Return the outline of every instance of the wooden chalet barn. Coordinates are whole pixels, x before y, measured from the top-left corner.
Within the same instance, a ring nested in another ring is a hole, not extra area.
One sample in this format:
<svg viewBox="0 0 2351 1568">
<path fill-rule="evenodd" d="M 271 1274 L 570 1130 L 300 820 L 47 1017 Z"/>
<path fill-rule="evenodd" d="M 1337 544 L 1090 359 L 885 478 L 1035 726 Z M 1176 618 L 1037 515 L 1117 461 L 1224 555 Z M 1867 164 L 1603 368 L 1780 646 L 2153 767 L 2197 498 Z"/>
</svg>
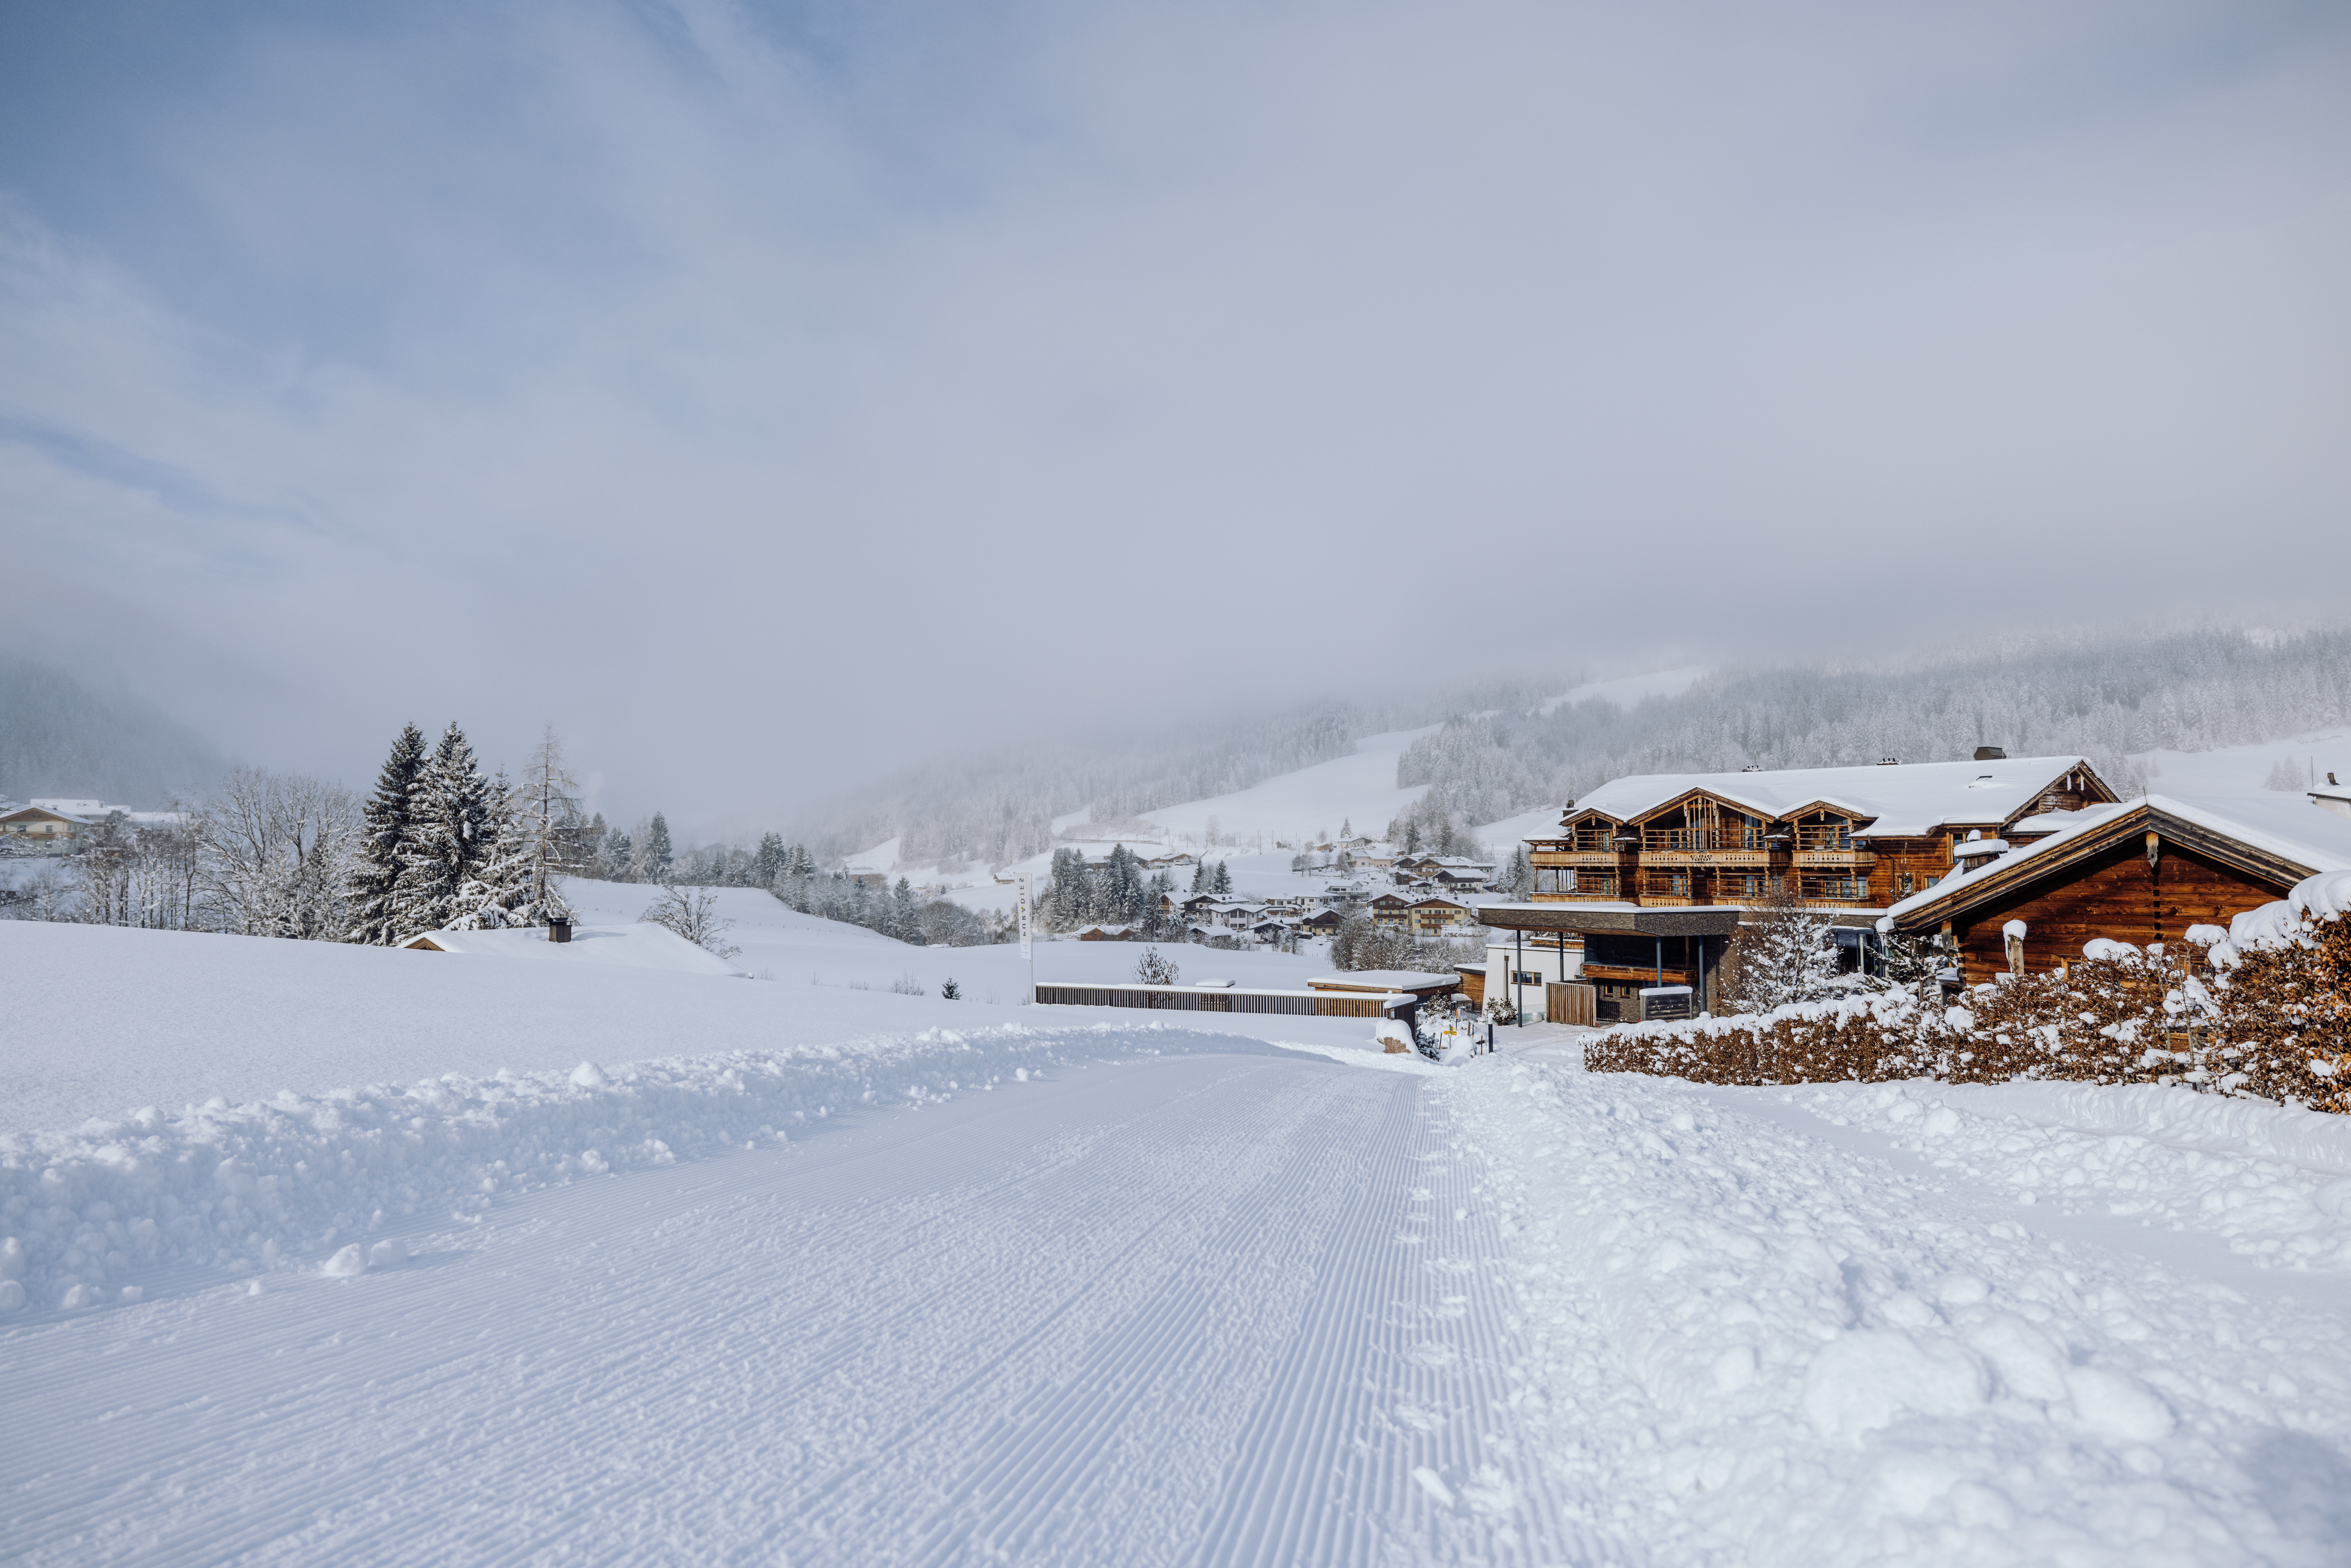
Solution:
<svg viewBox="0 0 2351 1568">
<path fill-rule="evenodd" d="M 1327 936 L 1334 934 L 1343 923 L 1344 918 L 1337 910 L 1326 908 L 1301 921 L 1300 929 L 1302 934 L 1311 936 Z"/>
<path fill-rule="evenodd" d="M 1848 968 L 1867 964 L 1873 929 L 1886 910 L 1958 870 L 2030 837 L 2032 821 L 2117 800 L 2085 758 L 2060 756 L 2011 759 L 1987 747 L 1968 761 L 1711 774 L 1633 776 L 1614 780 L 1564 809 L 1558 835 L 1527 841 L 1536 883 L 1527 901 L 1481 904 L 1478 916 L 1489 929 L 1489 992 L 1509 986 L 1544 1018 L 1555 1004 L 1605 1023 L 1642 1016 L 1643 997 L 1688 986 L 1696 1011 L 1715 1007 L 1717 967 L 1747 907 L 1783 889 L 1832 920 Z"/>
<path fill-rule="evenodd" d="M 2351 869 L 2351 820 L 2325 811 L 2300 793 L 2274 798 L 2183 799 L 2161 796 L 2022 822 L 2032 841 L 2005 848 L 1974 868 L 1894 905 L 1882 927 L 1899 935 L 1941 936 L 1952 950 L 1963 984 L 1983 984 L 2002 972 L 2045 972 L 2082 957 L 2085 943 L 2100 936 L 2138 945 L 2179 942 L 2190 925 L 2226 925 L 2232 915 L 2281 897 L 2296 883 L 2319 872 Z"/>
</svg>

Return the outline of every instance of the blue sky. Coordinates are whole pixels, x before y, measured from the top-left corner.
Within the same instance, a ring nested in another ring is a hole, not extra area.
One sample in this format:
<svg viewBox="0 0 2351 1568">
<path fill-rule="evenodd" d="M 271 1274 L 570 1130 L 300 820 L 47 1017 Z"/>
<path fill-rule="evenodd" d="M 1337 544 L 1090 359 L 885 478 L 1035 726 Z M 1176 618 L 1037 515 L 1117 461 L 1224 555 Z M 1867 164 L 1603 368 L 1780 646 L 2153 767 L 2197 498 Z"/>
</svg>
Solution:
<svg viewBox="0 0 2351 1568">
<path fill-rule="evenodd" d="M 808 794 L 983 734 L 1036 732 L 1150 706 L 1186 712 L 1433 674 L 1891 650 L 1992 630 L 2181 614 L 2337 613 L 2351 420 L 2351 37 L 2339 6 L 2179 3 L 1966 7 L 1339 4 L 752 7 L 638 4 L 22 5 L 0 10 L 0 509 L 21 562 L 0 588 L 0 635 L 21 651 L 113 673 L 249 758 L 360 777 L 401 721 L 464 717 L 496 757 L 553 718 L 595 762 L 619 812 L 674 802 L 715 829 L 776 817 Z"/>
</svg>

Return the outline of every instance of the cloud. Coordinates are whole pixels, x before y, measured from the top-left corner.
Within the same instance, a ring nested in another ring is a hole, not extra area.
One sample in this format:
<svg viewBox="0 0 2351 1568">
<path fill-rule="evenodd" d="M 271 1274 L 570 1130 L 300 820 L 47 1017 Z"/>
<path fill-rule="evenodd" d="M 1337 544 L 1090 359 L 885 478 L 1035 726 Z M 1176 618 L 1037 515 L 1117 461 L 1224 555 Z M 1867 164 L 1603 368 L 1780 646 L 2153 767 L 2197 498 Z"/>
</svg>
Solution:
<svg viewBox="0 0 2351 1568">
<path fill-rule="evenodd" d="M 246 755 L 360 775 L 401 721 L 465 718 L 491 755 L 517 754 L 549 716 L 610 780 L 612 808 L 734 822 L 780 817 L 796 797 L 985 734 L 1204 708 L 1499 663 L 1882 647 L 1987 627 L 2193 610 L 2324 608 L 2326 583 L 2294 567 L 2333 549 L 2346 498 L 2346 32 L 2328 12 L 2210 4 L 1891 12 L 1880 7 L 1328 5 L 750 9 L 698 4 L 240 14 L 238 26 L 145 43 L 164 64 L 133 80 L 111 52 L 43 35 L 14 67 L 76 83 L 40 112 L 106 132 L 19 139 L 0 262 L 0 501 L 32 567 L 5 591 L 16 637 L 125 661 L 152 695 Z"/>
</svg>

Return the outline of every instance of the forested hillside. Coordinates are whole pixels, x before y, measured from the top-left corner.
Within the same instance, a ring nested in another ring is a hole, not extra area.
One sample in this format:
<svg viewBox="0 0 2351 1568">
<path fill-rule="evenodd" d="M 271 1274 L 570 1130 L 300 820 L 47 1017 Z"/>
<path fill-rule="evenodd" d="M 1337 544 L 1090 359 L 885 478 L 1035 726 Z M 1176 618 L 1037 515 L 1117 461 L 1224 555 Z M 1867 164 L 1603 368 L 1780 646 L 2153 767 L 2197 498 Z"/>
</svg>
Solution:
<svg viewBox="0 0 2351 1568">
<path fill-rule="evenodd" d="M 60 669 L 0 653 L 0 797 L 21 800 L 35 796 L 102 797 L 111 801 L 149 809 L 208 787 L 225 773 L 226 762 L 216 749 L 201 737 L 134 700 L 102 698 Z"/>
<path fill-rule="evenodd" d="M 2000 745 L 2011 756 L 2082 753 L 2124 794 L 2146 787 L 2127 755 L 2157 748 L 2196 750 L 2269 740 L 2351 717 L 2351 631 L 2329 630 L 2273 636 L 2229 629 L 2051 640 L 1990 653 L 1919 659 L 1886 668 L 1811 667 L 1723 672 L 1671 698 L 1651 698 L 1628 710 L 1593 701 L 1539 715 L 1522 708 L 1454 722 L 1414 745 L 1399 762 L 1400 783 L 1432 785 L 1425 808 L 1475 824 L 1571 798 L 1616 776 L 1649 772 L 1869 764 L 1889 755 L 1911 762 L 1966 758 L 1977 745 Z"/>
<path fill-rule="evenodd" d="M 1965 757 L 1979 744 L 2001 745 L 2013 756 L 2073 751 L 2090 757 L 2119 790 L 2145 787 L 2127 755 L 2159 747 L 2190 750 L 2264 741 L 2351 718 L 2351 632 L 2336 629 L 2279 634 L 2202 629 L 2103 633 L 1921 655 L 1877 665 L 1748 666 L 1719 671 L 1679 695 L 1622 706 L 1597 699 L 1541 711 L 1542 700 L 1577 684 L 1570 673 L 1504 680 L 1415 699 L 1328 703 L 1222 725 L 1207 721 L 1118 744 L 1090 745 L 1071 737 L 935 765 L 885 783 L 806 824 L 806 837 L 833 854 L 903 834 L 907 861 L 958 856 L 996 864 L 1047 848 L 1052 818 L 1086 807 L 1101 821 L 1240 789 L 1344 753 L 1362 735 L 1445 722 L 1403 755 L 1398 783 L 1432 786 L 1416 819 L 1473 826 L 1559 801 L 1625 773 L 1874 763 L 1886 755 L 1915 762 Z"/>
<path fill-rule="evenodd" d="M 1412 695 L 1320 703 L 1288 710 L 1191 722 L 1119 740 L 1090 743 L 1081 737 L 1092 725 L 1072 723 L 1071 733 L 969 758 L 947 759 L 881 782 L 811 817 L 800 831 L 820 854 L 837 854 L 900 835 L 904 860 L 959 858 L 998 864 L 1038 852 L 1053 842 L 1050 823 L 1057 817 L 1089 807 L 1093 820 L 1110 822 L 1158 808 L 1247 789 L 1265 779 L 1345 755 L 1362 736 L 1438 723 L 1449 714 L 1504 704 L 1523 707 L 1574 681 L 1573 676 Z"/>
</svg>

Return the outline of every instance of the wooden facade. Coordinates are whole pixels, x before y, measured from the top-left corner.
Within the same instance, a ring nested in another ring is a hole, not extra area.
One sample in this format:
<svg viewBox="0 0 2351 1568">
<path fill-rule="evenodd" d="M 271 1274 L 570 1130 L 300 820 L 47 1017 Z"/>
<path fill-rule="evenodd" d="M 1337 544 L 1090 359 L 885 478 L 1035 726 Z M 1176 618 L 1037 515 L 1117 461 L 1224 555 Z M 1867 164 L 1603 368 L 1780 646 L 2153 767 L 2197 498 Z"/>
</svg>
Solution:
<svg viewBox="0 0 2351 1568">
<path fill-rule="evenodd" d="M 1939 897 L 1920 900 L 1896 913 L 1894 929 L 1904 935 L 1942 936 L 1953 951 L 1963 984 L 1983 984 L 2012 967 L 2006 925 L 2019 920 L 2027 928 L 2014 956 L 2026 973 L 2049 971 L 2080 958 L 2086 942 L 2102 937 L 2139 945 L 2179 942 L 2192 925 L 2227 925 L 2231 916 L 2279 898 L 2315 868 L 2241 841 L 2221 829 L 2143 803 L 2039 853 L 2015 853 Z"/>
<path fill-rule="evenodd" d="M 1629 903 L 1643 907 L 1745 905 L 1786 890 L 1809 907 L 1830 910 L 1884 909 L 1931 885 L 1959 864 L 1957 848 L 1971 832 L 1992 838 L 2009 831 L 2022 842 L 2036 835 L 2012 833 L 2015 823 L 2035 816 L 2117 799 L 2085 763 L 2065 760 L 2037 792 L 2002 796 L 2004 810 L 1974 821 L 1949 817 L 1929 831 L 1873 835 L 1878 816 L 1866 806 L 1823 797 L 1767 812 L 1733 799 L 1729 790 L 1693 786 L 1652 807 L 1619 817 L 1593 808 L 1566 810 L 1557 837 L 1527 841 L 1535 875 L 1532 902 Z"/>
</svg>

